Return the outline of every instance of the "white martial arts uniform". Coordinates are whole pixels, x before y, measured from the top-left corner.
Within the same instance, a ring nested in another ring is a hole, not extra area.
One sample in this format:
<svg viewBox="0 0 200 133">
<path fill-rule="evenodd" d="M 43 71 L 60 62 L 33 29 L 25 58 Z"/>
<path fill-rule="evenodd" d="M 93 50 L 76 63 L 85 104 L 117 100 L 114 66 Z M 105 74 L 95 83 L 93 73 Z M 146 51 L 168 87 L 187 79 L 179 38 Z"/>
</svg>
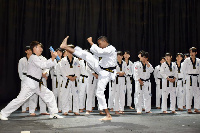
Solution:
<svg viewBox="0 0 200 133">
<path fill-rule="evenodd" d="M 42 85 L 41 86 L 40 88 L 39 83 L 40 82 L 37 82 L 41 79 L 42 75 L 42 69 L 45 69 L 53 66 L 56 64 L 51 60 L 53 59 L 50 59 L 46 61 L 41 61 L 39 57 L 37 55 L 33 54 L 32 54 L 29 59 L 28 61 L 27 72 L 27 76 L 24 80 L 24 83 L 19 94 L 16 99 L 14 99 L 3 109 L 1 111 L 2 116 L 7 117 L 13 112 L 19 108 L 27 99 L 35 93 L 37 93 L 46 103 L 48 107 L 50 114 L 53 114 L 58 112 L 56 101 L 52 91 L 51 91 L 46 87 Z M 37 79 L 38 81 L 36 81 Z M 36 79 L 33 79 L 34 78 Z"/>
<path fill-rule="evenodd" d="M 125 75 L 120 77 L 121 76 L 117 75 L 116 79 L 114 83 L 115 83 L 114 101 L 114 111 L 124 111 L 125 101 L 126 86 L 125 82 L 126 78 L 125 80 Z M 120 65 L 118 61 L 117 63 L 116 72 L 124 72 L 126 75 L 127 66 L 126 62 L 122 60 L 121 64 Z"/>
<path fill-rule="evenodd" d="M 72 61 L 69 60 L 68 56 L 67 56 L 63 58 L 60 63 L 61 63 L 60 71 L 61 71 L 63 77 L 62 92 L 62 111 L 63 113 L 67 113 L 71 108 L 72 100 L 71 101 L 73 95 L 73 111 L 74 113 L 78 113 L 79 111 L 79 98 L 78 85 L 78 81 L 80 74 L 80 67 L 78 58 L 74 57 L 72 57 Z M 74 81 L 72 81 L 66 77 L 69 76 L 77 76 L 76 80 Z"/>
<path fill-rule="evenodd" d="M 18 65 L 18 70 L 19 76 L 21 80 L 21 88 L 23 86 L 24 80 L 26 76 L 27 72 L 28 58 L 26 57 L 24 57 L 20 59 Z M 29 107 L 29 99 L 27 99 L 27 100 L 22 106 L 22 111 L 26 111 L 26 108 Z"/>
<path fill-rule="evenodd" d="M 132 80 L 133 74 L 133 69 L 134 71 L 133 67 L 134 69 L 134 64 L 129 60 L 127 65 L 126 76 L 126 85 L 127 99 L 127 106 L 132 106 L 132 83 L 133 81 L 132 82 L 133 78 Z"/>
<path fill-rule="evenodd" d="M 156 66 L 154 71 L 154 75 L 156 86 L 156 107 L 160 107 L 161 105 L 160 106 L 160 101 L 162 94 L 162 78 L 160 74 L 160 65 Z"/>
<path fill-rule="evenodd" d="M 189 57 L 185 59 L 183 63 L 181 71 L 184 73 L 184 76 L 186 80 L 186 109 L 191 109 L 191 106 L 193 97 L 194 95 L 194 108 L 196 109 L 200 109 L 200 91 L 199 87 L 200 75 L 199 77 L 200 71 L 200 59 L 196 58 L 195 57 L 195 61 L 196 62 L 192 63 L 192 59 Z"/>
<path fill-rule="evenodd" d="M 79 86 L 79 109 L 81 109 L 85 108 L 86 96 L 86 94 L 88 86 L 88 82 L 89 76 L 87 62 L 83 60 L 81 60 L 79 61 L 80 67 L 80 71 Z M 92 100 L 91 98 L 90 100 Z"/>
<path fill-rule="evenodd" d="M 166 79 L 169 78 L 176 78 L 177 81 L 177 66 L 175 62 L 171 62 L 171 64 L 167 64 L 167 62 L 166 62 L 162 63 L 162 64 L 160 68 L 160 73 L 162 77 L 162 111 L 167 111 L 167 100 L 169 92 L 170 94 L 170 109 L 171 111 L 175 111 L 176 97 L 176 91 L 175 84 L 176 80 L 174 83 L 172 83 Z"/>
<path fill-rule="evenodd" d="M 184 103 L 184 96 L 185 92 L 183 91 L 185 91 L 184 86 L 184 76 L 181 70 L 182 68 L 181 67 L 183 63 L 181 63 L 179 68 L 177 63 L 177 69 L 178 67 L 177 72 L 178 70 L 177 77 L 178 78 L 176 84 L 176 89 L 177 103 L 178 108 L 183 109 Z"/>
<path fill-rule="evenodd" d="M 146 63 L 144 66 L 142 62 L 137 62 L 134 67 L 135 67 L 134 71 L 135 75 L 135 79 L 136 85 L 135 83 L 136 89 L 136 94 L 137 100 L 136 102 L 137 112 L 142 112 L 142 101 L 144 101 L 144 106 L 145 112 L 149 112 L 151 109 L 151 88 L 150 75 L 154 70 L 151 64 L 149 62 L 150 67 L 147 67 Z M 145 85 L 141 86 L 138 80 L 141 79 L 144 83 L 144 84 Z"/>
<path fill-rule="evenodd" d="M 58 104 L 58 110 L 61 111 L 62 109 L 62 89 L 63 77 L 60 70 L 60 67 L 61 65 L 59 61 L 55 67 L 55 73 L 57 77 L 56 76 L 57 80 L 57 84 L 56 82 L 57 90 Z"/>
<path fill-rule="evenodd" d="M 114 105 L 115 91 L 115 87 L 116 85 L 114 81 L 110 81 L 109 84 L 109 95 L 108 104 L 108 108 L 112 109 L 113 107 L 114 109 Z"/>
<path fill-rule="evenodd" d="M 75 51 L 73 54 L 87 61 L 90 66 L 94 71 L 98 73 L 98 79 L 96 96 L 97 96 L 99 107 L 100 110 L 107 109 L 107 105 L 104 93 L 107 84 L 110 80 L 114 80 L 116 75 L 116 70 L 115 68 L 117 64 L 117 56 L 116 49 L 111 45 L 110 45 L 105 48 L 100 48 L 95 44 L 93 44 L 90 49 L 90 50 L 94 55 L 81 49 L 80 47 L 75 47 Z M 102 59 L 100 61 L 93 56 L 95 55 L 98 57 L 102 57 Z"/>
<path fill-rule="evenodd" d="M 38 94 L 34 94 L 30 97 L 29 102 L 29 107 L 30 105 L 29 109 L 29 113 L 35 113 L 35 110 L 37 106 L 38 102 L 38 97 L 39 99 L 40 114 L 41 113 L 47 113 L 47 109 L 46 109 L 47 107 L 45 103 L 42 99 L 42 98 L 37 95 Z M 49 69 L 43 69 L 42 73 L 46 73 L 47 78 L 49 74 Z M 39 56 L 40 60 L 44 62 L 48 60 L 43 56 L 41 56 L 43 55 Z M 42 78 L 43 85 L 47 87 L 47 83 L 46 79 L 42 77 L 41 80 Z M 56 62 L 55 59 L 54 62 Z"/>
<path fill-rule="evenodd" d="M 87 93 L 86 106 L 86 110 L 90 111 L 93 109 L 91 108 L 95 106 L 95 93 L 97 85 L 97 80 L 99 79 L 95 79 L 97 78 L 91 73 L 96 73 L 90 68 L 86 69 L 88 70 L 88 76 L 89 74 L 88 81 Z"/>
</svg>

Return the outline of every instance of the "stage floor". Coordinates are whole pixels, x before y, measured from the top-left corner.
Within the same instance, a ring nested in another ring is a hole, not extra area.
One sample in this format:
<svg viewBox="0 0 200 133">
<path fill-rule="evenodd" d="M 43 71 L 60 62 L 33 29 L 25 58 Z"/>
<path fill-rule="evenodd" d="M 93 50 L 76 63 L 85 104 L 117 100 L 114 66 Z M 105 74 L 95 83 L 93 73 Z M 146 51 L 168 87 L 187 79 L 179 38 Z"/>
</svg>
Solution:
<svg viewBox="0 0 200 133">
<path fill-rule="evenodd" d="M 160 109 L 152 109 L 152 114 L 148 114 L 144 113 L 140 115 L 136 114 L 136 110 L 125 109 L 125 114 L 117 116 L 118 115 L 114 115 L 114 112 L 111 112 L 113 118 L 112 121 L 102 122 L 97 120 L 105 116 L 99 115 L 99 111 L 95 110 L 89 115 L 85 115 L 85 112 L 78 116 L 74 116 L 73 113 L 69 113 L 69 116 L 64 116 L 64 119 L 49 119 L 49 116 L 39 115 L 30 118 L 29 113 L 21 113 L 21 110 L 16 111 L 10 116 L 8 121 L 0 121 L 0 133 L 20 133 L 23 131 L 30 131 L 30 133 L 103 133 L 107 132 L 114 133 L 133 133 L 131 132 L 140 133 L 153 133 L 158 132 L 167 133 L 171 132 L 172 133 L 200 133 L 200 114 L 189 114 L 185 111 L 177 111 L 177 114 L 162 114 Z M 39 110 L 35 113 L 39 114 Z"/>
</svg>

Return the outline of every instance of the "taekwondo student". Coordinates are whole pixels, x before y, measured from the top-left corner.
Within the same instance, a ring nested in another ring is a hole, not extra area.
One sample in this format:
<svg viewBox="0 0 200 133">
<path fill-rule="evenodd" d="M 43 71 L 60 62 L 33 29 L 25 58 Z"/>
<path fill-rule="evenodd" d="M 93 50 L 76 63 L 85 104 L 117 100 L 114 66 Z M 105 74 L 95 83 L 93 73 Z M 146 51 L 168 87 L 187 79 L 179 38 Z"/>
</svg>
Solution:
<svg viewBox="0 0 200 133">
<path fill-rule="evenodd" d="M 79 47 L 75 47 L 75 49 L 71 48 L 68 45 L 67 47 L 66 41 L 68 37 L 66 37 L 61 45 L 61 48 L 63 48 L 77 56 L 87 61 L 90 66 L 94 69 L 94 71 L 98 73 L 98 79 L 96 96 L 97 96 L 99 107 L 100 110 L 105 110 L 106 115 L 107 116 L 99 120 L 112 120 L 112 118 L 107 107 L 107 105 L 104 93 L 107 84 L 110 80 L 114 80 L 116 75 L 117 55 L 115 47 L 109 44 L 108 39 L 104 36 L 100 36 L 97 41 L 99 45 L 99 47 L 95 44 L 92 41 L 92 37 L 90 37 L 87 39 L 89 43 L 91 46 L 90 50 L 94 55 L 93 55 L 90 53 L 83 50 Z M 95 55 L 102 58 L 100 61 L 95 58 L 94 56 Z"/>
<path fill-rule="evenodd" d="M 184 79 L 184 95 L 183 93 L 184 97 L 184 101 L 183 99 L 184 102 L 183 104 L 184 106 L 183 107 L 185 110 L 186 106 L 186 80 L 185 75 L 183 81 Z M 190 54 L 189 53 L 185 53 L 184 56 L 184 60 L 189 57 L 190 57 Z M 191 104 L 192 106 L 192 103 Z"/>
<path fill-rule="evenodd" d="M 19 76 L 21 80 L 21 88 L 23 85 L 25 77 L 26 79 L 27 70 L 28 60 L 32 54 L 32 52 L 30 48 L 30 46 L 26 46 L 25 49 L 26 57 L 21 58 L 19 61 L 18 66 L 18 70 Z M 25 113 L 29 106 L 29 98 L 22 106 L 22 113 Z"/>
<path fill-rule="evenodd" d="M 135 79 L 135 72 L 134 74 L 135 68 L 135 64 L 141 61 L 141 53 L 142 55 L 145 51 L 142 50 L 138 52 L 138 55 L 139 61 L 134 62 L 132 70 L 133 72 L 133 76 L 135 83 L 135 85 L 137 81 Z M 137 92 L 136 85 L 135 86 L 134 99 L 134 103 L 136 111 L 137 109 L 137 105 L 138 101 L 137 94 L 136 96 Z M 143 103 L 142 106 L 143 108 Z"/>
<path fill-rule="evenodd" d="M 57 62 L 55 59 L 56 64 L 55 66 L 50 68 L 50 72 L 52 81 L 52 90 L 54 94 L 55 98 L 57 102 L 59 111 L 61 111 L 61 104 L 60 89 L 59 84 L 58 77 L 57 73 L 60 73 L 56 71 L 59 71 L 58 68 L 59 70 L 58 66 L 59 68 L 58 62 L 62 61 L 60 60 Z M 61 48 L 57 48 L 59 49 L 56 49 L 56 51 L 60 59 L 62 58 L 62 56 L 63 50 Z"/>
<path fill-rule="evenodd" d="M 87 115 L 91 113 L 89 112 L 92 112 L 92 107 L 94 107 L 95 100 L 94 98 L 97 85 L 98 75 L 89 67 L 87 68 L 88 74 L 88 86 L 86 91 L 87 95 L 86 104 L 86 113 Z M 102 111 L 99 113 L 103 113 Z"/>
<path fill-rule="evenodd" d="M 31 96 L 35 93 L 37 93 L 45 102 L 48 106 L 50 114 L 50 118 L 62 118 L 64 117 L 57 115 L 58 111 L 56 101 L 52 91 L 51 91 L 41 83 L 42 72 L 42 68 L 43 69 L 49 68 L 55 65 L 54 60 L 56 58 L 57 54 L 56 52 L 51 52 L 51 54 L 52 58 L 46 61 L 45 62 L 40 60 L 39 56 L 40 56 L 43 50 L 40 43 L 36 41 L 32 41 L 34 42 L 31 42 L 30 47 L 33 53 L 30 57 L 28 61 L 27 72 L 27 76 L 24 80 L 24 83 L 18 96 L 9 103 L 5 108 L 1 110 L 0 115 L 0 119 L 3 120 L 8 120 L 8 118 L 7 118 L 10 114 L 16 110 Z"/>
<path fill-rule="evenodd" d="M 84 60 L 80 59 L 79 63 L 80 65 L 80 70 L 79 85 L 79 106 L 80 112 L 83 112 L 83 110 L 85 107 L 86 93 L 88 86 L 88 80 L 89 76 L 87 62 Z M 92 100 L 91 98 L 90 100 Z"/>
<path fill-rule="evenodd" d="M 60 69 L 63 77 L 62 94 L 62 111 L 64 115 L 68 115 L 68 111 L 70 110 L 72 103 L 72 95 L 73 97 L 73 111 L 75 115 L 79 115 L 79 100 L 78 83 L 78 79 L 80 75 L 80 70 L 79 59 L 75 57 L 69 52 L 67 52 L 67 56 L 62 59 L 60 63 L 61 64 Z M 71 47 L 75 47 L 72 44 L 68 46 Z"/>
<path fill-rule="evenodd" d="M 170 95 L 170 109 L 172 112 L 170 113 L 176 113 L 175 110 L 176 98 L 176 94 L 175 81 L 177 78 L 177 71 L 178 73 L 176 63 L 171 61 L 172 59 L 172 57 L 170 53 L 166 53 L 165 56 L 166 62 L 162 63 L 161 67 L 160 68 L 160 73 L 162 77 L 162 108 L 161 106 L 163 113 L 167 113 L 167 100 L 169 93 Z"/>
<path fill-rule="evenodd" d="M 194 112 L 195 112 L 199 113 L 200 111 L 198 110 L 200 107 L 200 94 L 199 85 L 200 75 L 199 77 L 200 71 L 200 59 L 196 58 L 197 53 L 197 49 L 194 47 L 193 47 L 189 49 L 190 55 L 190 57 L 186 58 L 183 63 L 182 68 L 183 69 L 181 69 L 184 74 L 186 81 L 186 108 L 188 111 L 188 113 L 192 113 L 191 108 L 191 107 L 193 96 L 194 94 Z"/>
<path fill-rule="evenodd" d="M 160 101 L 162 94 L 162 78 L 160 74 L 160 68 L 163 62 L 164 63 L 165 62 L 165 58 L 163 56 L 160 61 L 160 65 L 156 66 L 154 71 L 154 75 L 156 86 L 156 108 L 158 109 L 162 108 L 160 106 Z"/>
<path fill-rule="evenodd" d="M 126 85 L 127 99 L 127 106 L 129 106 L 129 109 L 135 109 L 131 106 L 132 104 L 132 82 L 133 78 L 131 77 L 133 77 L 134 65 L 132 62 L 132 61 L 129 60 L 130 56 L 130 52 L 129 51 L 125 51 L 124 54 L 124 58 L 127 65 L 126 76 Z"/>
<path fill-rule="evenodd" d="M 176 89 L 177 103 L 178 109 L 179 111 L 183 111 L 184 101 L 184 95 L 185 93 L 184 90 L 185 92 L 184 87 L 184 75 L 181 71 L 183 62 L 183 54 L 181 53 L 177 53 L 176 58 L 177 62 L 176 60 L 177 69 L 178 67 L 178 72 L 177 79 L 178 77 L 176 84 Z"/>
<path fill-rule="evenodd" d="M 117 54 L 117 65 L 116 69 L 117 75 L 115 82 L 115 88 L 114 95 L 115 93 L 114 102 L 114 108 L 115 114 L 117 114 L 124 113 L 125 99 L 126 88 L 125 81 L 125 74 L 126 74 L 125 72 L 127 68 L 126 69 L 127 65 L 125 61 L 124 63 L 123 59 L 122 61 L 123 55 L 122 51 L 118 51 Z"/>
<path fill-rule="evenodd" d="M 35 116 L 35 114 L 36 116 L 35 111 L 37 107 L 38 100 L 38 96 L 37 94 L 33 94 L 29 99 L 29 112 L 31 116 Z M 47 113 L 46 106 L 45 102 L 41 99 L 41 98 L 40 96 L 39 98 L 40 114 L 43 115 L 49 115 L 49 113 Z M 43 85 L 47 87 L 47 81 L 49 73 L 49 69 L 43 69 L 42 73 L 42 77 L 41 79 L 43 83 Z M 45 62 L 46 61 L 48 60 L 43 56 L 41 54 L 39 57 L 41 61 Z M 40 44 L 42 48 L 44 47 L 42 46 L 44 45 Z"/>
<path fill-rule="evenodd" d="M 140 57 L 141 62 L 136 63 L 134 67 L 135 67 L 134 74 L 135 72 L 136 90 L 136 95 L 138 99 L 137 102 L 137 113 L 140 114 L 142 113 L 142 102 L 144 99 L 144 108 L 146 113 L 151 113 L 151 91 L 150 93 L 151 89 L 150 75 L 154 70 L 152 66 L 148 61 L 149 56 L 148 52 L 143 52 L 141 55 L 141 59 Z"/>
</svg>

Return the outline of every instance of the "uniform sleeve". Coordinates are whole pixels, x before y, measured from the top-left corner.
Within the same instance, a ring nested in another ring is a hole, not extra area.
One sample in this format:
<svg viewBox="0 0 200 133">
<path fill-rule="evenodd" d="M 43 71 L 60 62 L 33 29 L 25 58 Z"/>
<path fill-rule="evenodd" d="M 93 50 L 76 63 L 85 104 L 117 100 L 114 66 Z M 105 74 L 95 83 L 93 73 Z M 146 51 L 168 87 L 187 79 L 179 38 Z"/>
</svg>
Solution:
<svg viewBox="0 0 200 133">
<path fill-rule="evenodd" d="M 104 57 L 109 56 L 112 51 L 112 47 L 108 46 L 109 47 L 103 48 L 103 49 L 99 47 L 95 44 L 93 44 L 90 49 L 90 51 L 94 54 L 99 57 Z"/>
<path fill-rule="evenodd" d="M 165 73 L 165 69 L 163 68 L 165 68 L 164 63 L 163 63 L 160 68 L 160 73 L 162 77 L 162 78 L 166 79 L 168 77 Z"/>
<path fill-rule="evenodd" d="M 176 63 L 175 65 L 175 72 L 174 76 L 176 79 L 177 81 L 178 79 L 178 69 Z"/>
<path fill-rule="evenodd" d="M 151 73 L 155 70 L 154 69 L 150 63 L 149 62 L 150 67 L 147 67 L 147 72 L 148 70 L 150 74 Z"/>
<path fill-rule="evenodd" d="M 23 68 L 23 64 L 22 60 L 19 60 L 18 67 L 18 71 L 20 79 L 23 80 L 24 78 L 23 71 L 22 73 Z"/>
<path fill-rule="evenodd" d="M 43 61 L 45 60 L 41 60 L 38 58 L 34 58 L 34 59 L 33 63 L 38 67 L 42 69 L 47 69 L 56 65 L 54 61 L 52 61 L 51 57 L 49 60 Z"/>
<path fill-rule="evenodd" d="M 139 74 L 139 68 L 137 64 L 135 64 L 134 69 L 134 76 L 136 77 L 134 77 L 136 81 L 140 79 Z"/>
<path fill-rule="evenodd" d="M 65 78 L 66 78 L 67 75 L 68 77 L 67 70 L 65 64 L 65 60 L 62 59 L 60 63 L 60 72 L 64 79 Z"/>
<path fill-rule="evenodd" d="M 183 72 L 183 76 L 185 80 L 186 74 L 187 64 L 187 60 L 186 60 L 182 63 L 181 70 L 180 70 L 182 74 Z"/>
<path fill-rule="evenodd" d="M 160 82 L 158 80 L 157 74 L 158 76 L 158 70 L 159 72 L 158 67 L 155 67 L 154 73 L 153 73 L 155 80 L 156 83 Z"/>
</svg>

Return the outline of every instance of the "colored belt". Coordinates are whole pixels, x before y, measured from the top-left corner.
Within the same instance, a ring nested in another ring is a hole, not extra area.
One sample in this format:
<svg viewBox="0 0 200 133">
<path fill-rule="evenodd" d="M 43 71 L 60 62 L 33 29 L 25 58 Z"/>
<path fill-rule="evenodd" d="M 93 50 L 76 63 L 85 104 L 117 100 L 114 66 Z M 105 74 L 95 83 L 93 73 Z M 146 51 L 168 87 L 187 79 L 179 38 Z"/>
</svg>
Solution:
<svg viewBox="0 0 200 133">
<path fill-rule="evenodd" d="M 100 66 L 100 68 L 104 70 L 109 72 L 114 73 L 114 71 L 112 70 L 116 69 L 116 67 L 112 67 L 104 68 Z"/>
</svg>

